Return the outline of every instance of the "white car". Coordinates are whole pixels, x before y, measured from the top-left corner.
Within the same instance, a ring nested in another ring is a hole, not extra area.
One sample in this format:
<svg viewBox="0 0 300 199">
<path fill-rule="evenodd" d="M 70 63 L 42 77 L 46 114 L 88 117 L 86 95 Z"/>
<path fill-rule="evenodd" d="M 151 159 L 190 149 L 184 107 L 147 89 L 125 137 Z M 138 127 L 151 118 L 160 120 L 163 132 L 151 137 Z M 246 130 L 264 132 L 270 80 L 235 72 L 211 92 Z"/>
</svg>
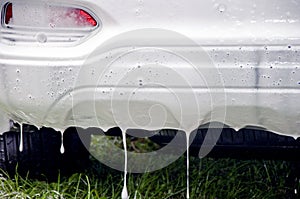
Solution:
<svg viewBox="0 0 300 199">
<path fill-rule="evenodd" d="M 71 126 L 84 128 L 95 127 L 106 131 L 117 126 L 124 132 L 129 129 L 141 129 L 151 131 L 161 129 L 178 129 L 189 133 L 201 127 L 207 129 L 219 128 L 220 123 L 236 131 L 245 127 L 249 129 L 260 129 L 282 135 L 298 138 L 300 134 L 300 1 L 296 0 L 250 0 L 246 1 L 232 0 L 189 0 L 140 0 L 130 1 L 112 0 L 108 1 L 80 0 L 39 1 L 33 0 L 2 0 L 0 4 L 1 16 L 0 40 L 0 128 L 3 133 L 0 145 L 0 167 L 8 170 L 20 160 L 30 158 L 37 162 L 44 161 L 43 157 L 50 156 L 46 162 L 55 162 L 50 159 L 58 156 L 62 138 L 58 132 L 62 133 Z M 76 150 L 74 134 L 65 141 L 65 152 L 72 159 Z M 267 135 L 262 131 L 248 131 L 251 138 Z"/>
</svg>

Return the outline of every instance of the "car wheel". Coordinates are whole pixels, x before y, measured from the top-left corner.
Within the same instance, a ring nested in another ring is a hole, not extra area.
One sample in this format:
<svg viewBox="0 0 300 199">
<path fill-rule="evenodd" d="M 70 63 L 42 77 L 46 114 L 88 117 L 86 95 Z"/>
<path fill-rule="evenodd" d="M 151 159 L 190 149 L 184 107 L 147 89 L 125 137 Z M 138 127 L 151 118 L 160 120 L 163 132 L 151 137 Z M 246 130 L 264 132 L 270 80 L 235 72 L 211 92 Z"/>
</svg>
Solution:
<svg viewBox="0 0 300 199">
<path fill-rule="evenodd" d="M 89 165 L 89 153 L 86 147 L 89 143 L 91 135 L 84 135 L 85 144 L 82 143 L 81 137 L 77 132 L 75 128 L 69 128 L 64 133 L 64 145 L 65 151 L 62 155 L 60 151 L 61 145 L 61 133 L 49 128 L 45 128 L 37 129 L 36 127 L 29 125 L 23 125 L 23 150 L 19 151 L 20 139 L 20 133 L 19 128 L 12 129 L 11 131 L 3 133 L 0 137 L 0 168 L 5 171 L 10 175 L 16 174 L 16 170 L 20 175 L 28 175 L 33 178 L 46 179 L 51 181 L 56 179 L 60 174 L 67 175 L 84 170 Z"/>
<path fill-rule="evenodd" d="M 209 144 L 213 143 L 214 146 L 208 156 L 218 158 L 229 157 L 243 159 L 277 159 L 299 161 L 300 159 L 299 152 L 300 154 L 300 139 L 295 140 L 293 137 L 280 135 L 260 129 L 249 129 L 245 128 L 238 131 L 228 128 L 222 129 L 199 129 L 193 132 L 193 141 L 190 146 L 190 154 L 193 155 L 198 156 L 201 147 L 209 147 L 211 148 Z M 171 142 L 175 136 L 181 136 L 184 141 L 186 137 L 185 133 L 181 131 L 169 130 L 161 130 L 149 139 L 153 141 L 163 146 L 164 146 Z M 179 147 L 186 147 L 182 141 L 183 146 Z M 204 138 L 207 141 L 204 143 Z"/>
</svg>

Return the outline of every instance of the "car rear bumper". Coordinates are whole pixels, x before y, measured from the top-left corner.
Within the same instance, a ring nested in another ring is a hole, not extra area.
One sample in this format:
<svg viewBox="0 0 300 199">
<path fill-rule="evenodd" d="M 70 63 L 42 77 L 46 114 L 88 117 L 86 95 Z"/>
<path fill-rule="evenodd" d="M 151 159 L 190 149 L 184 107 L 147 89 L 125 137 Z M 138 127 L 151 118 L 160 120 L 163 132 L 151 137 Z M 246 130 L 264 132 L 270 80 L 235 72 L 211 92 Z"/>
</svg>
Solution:
<svg viewBox="0 0 300 199">
<path fill-rule="evenodd" d="M 192 130 L 200 125 L 213 121 L 221 122 L 238 129 L 249 125 L 263 127 L 275 132 L 296 136 L 299 135 L 300 106 L 298 102 L 300 94 L 298 81 L 299 75 L 297 63 L 277 63 L 270 67 L 269 62 L 262 62 L 256 57 L 246 63 L 240 60 L 238 65 L 233 62 L 220 63 L 214 56 L 215 52 L 219 55 L 228 51 L 220 47 L 219 52 L 211 51 L 211 46 L 204 49 L 213 64 L 211 68 L 201 64 L 195 67 L 191 67 L 185 63 L 167 64 L 158 65 L 154 64 L 144 64 L 114 62 L 112 66 L 101 69 L 97 66 L 90 65 L 85 61 L 81 61 L 82 64 L 76 64 L 67 58 L 59 64 L 51 61 L 38 61 L 32 60 L 31 63 L 19 60 L 16 65 L 13 60 L 1 58 L 1 95 L 0 99 L 1 109 L 7 113 L 9 117 L 19 122 L 26 122 L 40 126 L 48 126 L 58 129 L 64 129 L 69 126 L 96 127 L 106 129 L 116 126 L 120 126 L 124 128 L 142 128 L 151 130 L 162 128 L 175 128 L 187 130 Z M 155 51 L 143 48 L 136 53 L 152 56 Z M 261 46 L 252 51 L 244 50 L 244 53 L 257 53 L 265 47 Z M 228 47 L 232 54 L 239 53 L 238 47 Z M 269 51 L 283 55 L 287 51 Z"/>
<path fill-rule="evenodd" d="M 251 23 L 252 16 L 237 13 L 237 7 L 246 8 L 237 1 L 227 5 L 228 13 L 238 18 L 231 18 L 215 12 L 219 5 L 213 5 L 211 10 L 203 11 L 209 20 L 203 20 L 203 16 L 198 16 L 196 11 L 182 15 L 179 20 L 171 23 L 172 18 L 153 9 L 154 3 L 147 3 L 145 13 L 138 17 L 133 13 L 114 12 L 113 3 L 84 1 L 89 7 L 94 6 L 93 12 L 102 20 L 103 28 L 95 32 L 79 44 L 72 46 L 49 46 L 45 44 L 23 44 L 9 45 L 4 43 L 0 43 L 0 107 L 12 120 L 63 130 L 70 126 L 99 127 L 106 130 L 117 125 L 123 129 L 132 128 L 140 128 L 150 130 L 164 128 L 172 128 L 190 131 L 203 124 L 215 121 L 226 124 L 235 129 L 239 129 L 245 126 L 258 126 L 274 132 L 297 137 L 300 135 L 300 106 L 299 102 L 300 92 L 299 36 L 299 14 L 295 14 L 292 1 L 285 2 L 283 7 L 292 10 L 294 23 L 275 22 L 276 17 L 280 12 L 273 13 L 263 6 L 259 5 L 259 9 L 266 11 L 266 15 L 274 20 L 267 21 L 259 17 Z M 172 2 L 161 7 L 175 14 L 182 13 L 172 7 Z M 194 7 L 200 3 L 195 2 L 188 5 L 186 9 Z M 207 27 L 202 31 L 199 25 L 193 29 L 197 23 Z M 128 3 L 125 7 L 133 9 L 134 5 Z M 239 19 L 245 23 L 239 24 Z"/>
</svg>

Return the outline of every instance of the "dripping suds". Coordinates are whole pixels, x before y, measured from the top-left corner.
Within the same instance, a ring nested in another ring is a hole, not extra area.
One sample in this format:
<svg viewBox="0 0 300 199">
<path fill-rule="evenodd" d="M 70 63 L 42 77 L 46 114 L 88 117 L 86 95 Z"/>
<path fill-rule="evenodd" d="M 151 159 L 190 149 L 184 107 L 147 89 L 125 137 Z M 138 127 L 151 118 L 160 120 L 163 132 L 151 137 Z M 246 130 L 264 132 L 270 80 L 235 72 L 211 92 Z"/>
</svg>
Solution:
<svg viewBox="0 0 300 199">
<path fill-rule="evenodd" d="M 186 145 L 187 149 L 186 147 L 187 152 L 186 157 L 186 167 L 187 171 L 186 169 L 187 183 L 186 181 L 187 185 L 187 199 L 191 198 L 190 197 L 190 195 L 189 191 L 190 193 L 189 186 L 189 135 L 190 134 L 186 133 Z"/>
<path fill-rule="evenodd" d="M 296 135 L 295 135 L 291 136 L 296 140 L 300 137 Z"/>
<path fill-rule="evenodd" d="M 127 182 L 127 151 L 126 136 L 126 131 L 122 131 L 123 142 L 124 152 L 125 163 L 124 164 L 124 184 L 121 197 L 123 199 L 128 199 L 129 197 L 128 198 Z"/>
<path fill-rule="evenodd" d="M 21 153 L 23 150 L 23 125 L 21 122 L 20 127 L 20 137 L 19 150 Z"/>
<path fill-rule="evenodd" d="M 64 131 L 61 131 L 61 144 L 60 151 L 62 155 L 65 151 L 64 145 L 63 142 L 63 133 L 62 132 Z"/>
</svg>

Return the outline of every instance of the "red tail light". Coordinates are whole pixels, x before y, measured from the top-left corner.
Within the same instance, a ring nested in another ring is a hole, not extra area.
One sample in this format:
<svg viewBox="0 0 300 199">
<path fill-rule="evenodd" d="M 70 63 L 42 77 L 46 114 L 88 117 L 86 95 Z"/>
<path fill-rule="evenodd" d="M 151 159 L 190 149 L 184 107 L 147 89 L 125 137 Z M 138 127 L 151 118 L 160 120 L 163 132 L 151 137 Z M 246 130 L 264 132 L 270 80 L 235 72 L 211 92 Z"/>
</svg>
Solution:
<svg viewBox="0 0 300 199">
<path fill-rule="evenodd" d="M 21 0 L 19 1 L 8 2 L 1 7 L 0 8 L 0 24 L 2 27 L 0 35 L 0 41 L 4 43 L 15 45 L 17 44 L 22 45 L 42 45 L 62 46 L 81 41 L 84 38 L 88 36 L 94 31 L 101 28 L 101 21 L 97 18 L 95 14 L 86 8 L 70 3 L 68 6 L 66 3 L 53 3 L 50 1 L 41 1 Z"/>
<path fill-rule="evenodd" d="M 44 6 L 43 4 L 27 3 L 26 4 L 21 2 L 22 3 L 7 3 L 3 9 L 5 18 L 4 20 L 5 24 L 13 26 L 31 27 L 50 28 L 78 28 L 93 27 L 97 26 L 97 22 L 90 13 L 85 10 L 78 8 L 63 6 L 56 6 L 48 5 Z"/>
<path fill-rule="evenodd" d="M 79 11 L 80 15 L 81 16 L 86 19 L 87 22 L 89 22 L 89 24 L 93 25 L 91 26 L 96 26 L 97 24 L 96 20 L 88 13 L 85 11 L 80 9 Z"/>
<path fill-rule="evenodd" d="M 10 3 L 8 3 L 5 8 L 5 24 L 9 24 L 9 23 L 12 18 L 12 4 Z"/>
</svg>

